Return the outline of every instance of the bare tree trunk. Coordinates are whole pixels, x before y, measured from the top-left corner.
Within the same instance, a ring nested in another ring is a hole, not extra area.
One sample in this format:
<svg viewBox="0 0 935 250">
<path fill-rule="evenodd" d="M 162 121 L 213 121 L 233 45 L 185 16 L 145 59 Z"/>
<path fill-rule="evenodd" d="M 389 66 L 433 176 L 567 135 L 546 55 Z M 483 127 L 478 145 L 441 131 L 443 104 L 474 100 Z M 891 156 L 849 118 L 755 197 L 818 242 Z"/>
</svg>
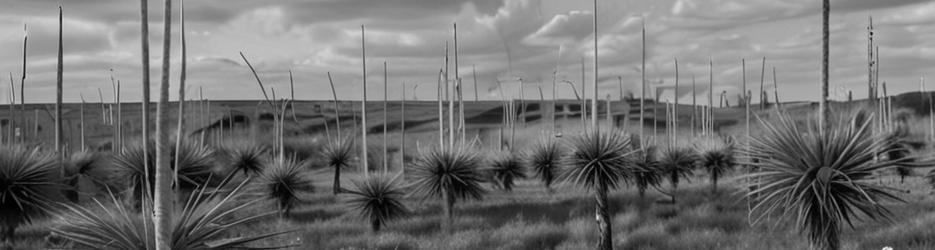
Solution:
<svg viewBox="0 0 935 250">
<path fill-rule="evenodd" d="M 172 13 L 172 0 L 165 0 L 164 12 L 165 11 L 162 72 L 162 79 L 159 92 L 160 96 L 157 104 L 156 129 L 156 159 L 154 207 L 155 220 L 155 245 L 157 250 L 169 250 L 172 242 L 172 191 L 170 185 L 171 172 L 170 168 L 169 121 L 168 105 L 170 73 Z"/>
<path fill-rule="evenodd" d="M 609 206 L 608 198 L 607 196 L 608 190 L 606 186 L 602 186 L 597 188 L 595 196 L 596 206 L 596 219 L 598 227 L 598 231 L 600 236 L 597 249 L 602 250 L 608 250 L 613 249 L 613 243 L 611 223 L 611 216 Z"/>
<path fill-rule="evenodd" d="M 444 218 L 442 218 L 443 222 L 443 226 L 442 227 L 445 232 L 449 234 L 453 232 L 454 227 L 453 212 L 455 200 L 448 192 L 444 191 L 442 192 L 443 198 L 443 214 Z"/>
</svg>

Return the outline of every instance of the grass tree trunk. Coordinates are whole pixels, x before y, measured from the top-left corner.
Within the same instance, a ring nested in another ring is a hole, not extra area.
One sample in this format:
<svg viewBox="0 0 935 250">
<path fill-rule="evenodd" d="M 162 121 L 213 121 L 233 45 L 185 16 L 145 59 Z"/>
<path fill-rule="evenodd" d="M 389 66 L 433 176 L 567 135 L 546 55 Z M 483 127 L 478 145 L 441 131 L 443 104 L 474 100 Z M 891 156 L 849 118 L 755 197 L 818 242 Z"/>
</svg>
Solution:
<svg viewBox="0 0 935 250">
<path fill-rule="evenodd" d="M 155 245 L 157 250 L 169 250 L 171 243 L 172 225 L 171 227 L 172 215 L 172 191 L 170 186 L 171 176 L 170 168 L 169 121 L 168 105 L 170 73 L 172 13 L 172 0 L 165 0 L 165 12 L 163 48 L 162 75 L 159 91 L 160 96 L 157 104 L 156 125 L 156 160 L 154 206 L 155 238 Z"/>
<path fill-rule="evenodd" d="M 828 223 L 821 225 L 817 226 L 821 228 L 814 228 L 811 230 L 826 230 L 828 234 L 824 234 L 825 238 L 816 242 L 811 242 L 810 244 L 812 250 L 837 250 L 841 249 L 840 244 L 839 226 L 835 223 Z M 821 233 L 812 231 L 808 234 L 819 234 Z"/>
<path fill-rule="evenodd" d="M 333 185 L 333 193 L 334 195 L 338 195 L 342 190 L 340 180 L 341 168 L 344 166 L 332 166 L 335 170 L 334 174 Z"/>
<path fill-rule="evenodd" d="M 679 179 L 678 174 L 673 172 L 670 176 L 670 181 L 672 190 L 670 195 L 671 201 L 672 204 L 676 204 L 676 196 L 678 187 Z"/>
<path fill-rule="evenodd" d="M 613 244 L 611 224 L 611 218 L 608 199 L 608 189 L 605 185 L 597 188 L 595 195 L 596 207 L 596 218 L 598 227 L 599 239 L 597 246 L 597 250 L 609 250 L 613 248 Z"/>
<path fill-rule="evenodd" d="M 442 218 L 443 222 L 442 227 L 445 232 L 450 234 L 453 230 L 454 226 L 454 222 L 453 218 L 454 210 L 453 212 L 455 201 L 453 196 L 447 192 L 442 192 L 443 197 L 443 214 L 444 218 Z"/>
<path fill-rule="evenodd" d="M 717 186 L 719 177 L 720 177 L 718 173 L 714 172 L 716 173 L 711 173 L 710 178 L 712 184 L 711 189 L 712 189 L 712 193 L 717 193 Z"/>
</svg>

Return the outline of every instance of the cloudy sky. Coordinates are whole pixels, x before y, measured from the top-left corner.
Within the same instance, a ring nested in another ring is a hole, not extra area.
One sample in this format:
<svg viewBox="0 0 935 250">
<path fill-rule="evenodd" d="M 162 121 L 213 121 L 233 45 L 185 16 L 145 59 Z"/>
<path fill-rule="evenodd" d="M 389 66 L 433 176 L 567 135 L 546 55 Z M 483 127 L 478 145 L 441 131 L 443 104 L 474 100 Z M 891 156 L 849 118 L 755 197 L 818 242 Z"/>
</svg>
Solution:
<svg viewBox="0 0 935 250">
<path fill-rule="evenodd" d="M 444 44 L 453 41 L 452 23 L 458 25 L 460 70 L 467 100 L 473 99 L 475 80 L 480 99 L 500 99 L 499 79 L 508 98 L 522 96 L 517 79 L 522 79 L 525 98 L 539 98 L 539 86 L 547 98 L 552 95 L 552 72 L 557 71 L 557 79 L 581 84 L 581 60 L 585 61 L 587 83 L 593 81 L 594 29 L 592 1 L 540 0 L 187 0 L 186 5 L 189 69 L 188 92 L 196 96 L 200 87 L 209 99 L 259 99 L 263 97 L 238 52 L 244 52 L 260 73 L 261 79 L 281 97 L 289 94 L 288 70 L 294 71 L 296 99 L 331 99 L 326 72 L 332 72 L 340 99 L 360 99 L 361 88 L 360 26 L 366 26 L 368 93 L 371 98 L 383 98 L 383 61 L 389 65 L 389 98 L 398 99 L 405 91 L 408 99 L 434 99 L 437 72 L 444 67 Z M 745 58 L 748 84 L 758 91 L 763 57 L 767 58 L 766 90 L 773 91 L 772 68 L 776 68 L 780 94 L 784 100 L 817 100 L 820 91 L 820 0 L 600 0 L 598 8 L 598 50 L 601 96 L 618 97 L 618 79 L 622 80 L 625 91 L 639 93 L 642 19 L 646 22 L 647 79 L 664 92 L 662 99 L 674 99 L 675 59 L 679 60 L 680 100 L 691 101 L 691 78 L 696 77 L 699 102 L 706 102 L 709 77 L 708 60 L 713 60 L 714 93 L 727 91 L 733 103 L 741 89 L 741 60 Z M 935 69 L 935 0 L 832 0 L 831 35 L 831 70 L 832 98 L 844 99 L 848 90 L 856 97 L 867 98 L 867 16 L 873 16 L 880 53 L 880 80 L 888 83 L 890 94 L 919 90 L 919 78 Z M 140 100 L 140 67 L 139 2 L 126 0 L 65 1 L 65 101 L 99 100 L 98 89 L 102 89 L 104 99 L 112 99 L 110 74 L 122 81 L 122 99 L 132 101 Z M 53 102 L 58 0 L 0 0 L 4 7 L 0 11 L 0 71 L 20 79 L 24 23 L 29 37 L 26 92 L 28 102 Z M 162 1 L 150 0 L 153 85 L 158 84 L 162 34 Z M 178 21 L 173 28 L 172 75 L 173 100 L 177 89 L 177 71 L 179 67 Z M 559 98 L 575 98 L 568 84 L 557 85 Z"/>
</svg>

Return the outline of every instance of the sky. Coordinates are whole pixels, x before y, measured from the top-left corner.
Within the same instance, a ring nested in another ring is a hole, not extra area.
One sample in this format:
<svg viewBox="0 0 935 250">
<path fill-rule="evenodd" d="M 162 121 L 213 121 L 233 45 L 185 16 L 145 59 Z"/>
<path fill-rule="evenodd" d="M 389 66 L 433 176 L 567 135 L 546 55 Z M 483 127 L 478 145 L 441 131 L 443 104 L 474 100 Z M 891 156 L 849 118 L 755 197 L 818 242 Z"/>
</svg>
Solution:
<svg viewBox="0 0 935 250">
<path fill-rule="evenodd" d="M 449 44 L 450 76 L 454 79 L 454 23 L 458 30 L 458 74 L 461 78 L 465 99 L 498 100 L 504 98 L 576 98 L 571 86 L 581 89 L 583 60 L 587 96 L 593 96 L 595 34 L 593 1 L 543 0 L 185 0 L 187 51 L 187 97 L 220 100 L 265 98 L 239 53 L 243 52 L 257 70 L 265 86 L 278 97 L 324 101 L 332 98 L 327 73 L 332 75 L 339 99 L 362 99 L 361 25 L 365 26 L 368 100 L 384 99 L 384 61 L 386 65 L 388 99 L 435 100 L 438 72 L 445 67 L 445 46 Z M 757 94 L 762 78 L 765 92 L 778 89 L 782 102 L 820 99 L 821 31 L 821 0 L 598 0 L 597 37 L 599 98 L 618 98 L 621 84 L 625 94 L 640 95 L 642 44 L 641 29 L 645 22 L 646 96 L 650 98 L 657 89 L 662 100 L 707 102 L 709 86 L 713 86 L 715 103 L 724 91 L 733 105 L 741 91 L 745 71 L 748 88 Z M 22 70 L 23 35 L 28 33 L 26 102 L 54 102 L 58 5 L 64 3 L 64 98 L 66 102 L 113 100 L 111 76 L 121 82 L 121 101 L 141 100 L 140 2 L 125 0 L 0 0 L 0 72 L 14 79 L 18 91 Z M 831 0 L 831 99 L 844 100 L 850 90 L 855 98 L 867 98 L 867 19 L 872 15 L 880 61 L 880 82 L 886 82 L 889 94 L 920 90 L 920 79 L 935 68 L 935 0 Z M 150 0 L 151 83 L 155 101 L 161 76 L 164 1 Z M 177 99 L 180 60 L 179 39 L 179 2 L 175 0 L 170 53 L 172 100 Z M 0 101 L 8 102 L 9 88 L 0 91 Z M 290 70 L 294 81 L 294 93 L 290 93 Z M 676 93 L 674 85 L 678 78 L 680 86 Z"/>
</svg>

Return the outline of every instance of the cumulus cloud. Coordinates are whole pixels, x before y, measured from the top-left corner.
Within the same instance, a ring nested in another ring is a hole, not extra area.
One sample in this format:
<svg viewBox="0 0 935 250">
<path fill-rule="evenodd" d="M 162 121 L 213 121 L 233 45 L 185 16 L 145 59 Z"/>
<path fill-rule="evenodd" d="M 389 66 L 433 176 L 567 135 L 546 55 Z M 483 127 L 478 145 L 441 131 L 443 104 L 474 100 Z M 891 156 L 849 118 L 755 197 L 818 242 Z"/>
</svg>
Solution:
<svg viewBox="0 0 935 250">
<path fill-rule="evenodd" d="M 642 26 L 646 20 L 646 76 L 667 98 L 674 99 L 674 59 L 679 59 L 681 101 L 691 100 L 688 86 L 692 76 L 696 77 L 699 102 L 707 99 L 709 60 L 713 60 L 714 92 L 726 91 L 731 99 L 740 93 L 742 78 L 741 59 L 747 58 L 747 82 L 758 87 L 761 69 L 759 58 L 767 57 L 766 86 L 771 85 L 771 69 L 775 66 L 780 89 L 789 100 L 817 99 L 816 91 L 810 91 L 818 81 L 820 29 L 817 22 L 820 7 L 816 1 L 728 0 L 602 1 L 599 10 L 597 46 L 601 75 L 593 76 L 594 37 L 592 5 L 564 0 L 274 0 L 206 0 L 186 2 L 189 54 L 189 83 L 204 88 L 211 98 L 234 99 L 256 99 L 256 85 L 237 52 L 244 52 L 271 88 L 288 89 L 288 69 L 295 73 L 297 97 L 305 99 L 330 99 L 330 94 L 314 90 L 329 86 L 324 73 L 332 72 L 341 98 L 358 98 L 361 89 L 360 26 L 367 26 L 368 90 L 376 94 L 382 90 L 382 62 L 387 61 L 391 97 L 400 96 L 402 81 L 417 88 L 419 97 L 433 96 L 438 70 L 444 68 L 444 46 L 449 43 L 449 71 L 454 72 L 453 23 L 458 23 L 459 72 L 466 86 L 474 85 L 476 75 L 480 98 L 499 99 L 501 85 L 506 96 L 538 96 L 538 85 L 549 95 L 553 71 L 558 80 L 568 80 L 579 86 L 597 79 L 601 92 L 616 94 L 620 78 L 628 92 L 638 92 L 642 52 Z M 935 3 L 919 0 L 832 0 L 832 88 L 854 90 L 856 96 L 863 96 L 866 73 L 866 19 L 871 12 L 874 16 L 881 53 L 881 80 L 889 81 L 892 92 L 915 90 L 917 79 L 935 59 L 935 28 L 929 27 L 935 12 Z M 66 82 L 81 92 L 94 93 L 98 87 L 108 87 L 109 68 L 129 87 L 139 83 L 139 5 L 133 1 L 86 0 L 65 3 Z M 23 22 L 30 25 L 29 87 L 37 101 L 50 101 L 54 74 L 58 0 L 17 0 L 0 11 L 0 46 L 1 70 L 18 71 Z M 158 1 L 150 1 L 153 78 L 159 77 L 162 6 Z M 126 87 L 127 100 L 135 100 L 141 90 Z M 178 65 L 178 43 L 174 39 L 172 64 Z M 561 91 L 559 98 L 575 98 L 569 91 Z M 66 100 L 77 100 L 78 96 L 66 96 Z M 518 88 L 521 77 L 526 88 Z"/>
</svg>

